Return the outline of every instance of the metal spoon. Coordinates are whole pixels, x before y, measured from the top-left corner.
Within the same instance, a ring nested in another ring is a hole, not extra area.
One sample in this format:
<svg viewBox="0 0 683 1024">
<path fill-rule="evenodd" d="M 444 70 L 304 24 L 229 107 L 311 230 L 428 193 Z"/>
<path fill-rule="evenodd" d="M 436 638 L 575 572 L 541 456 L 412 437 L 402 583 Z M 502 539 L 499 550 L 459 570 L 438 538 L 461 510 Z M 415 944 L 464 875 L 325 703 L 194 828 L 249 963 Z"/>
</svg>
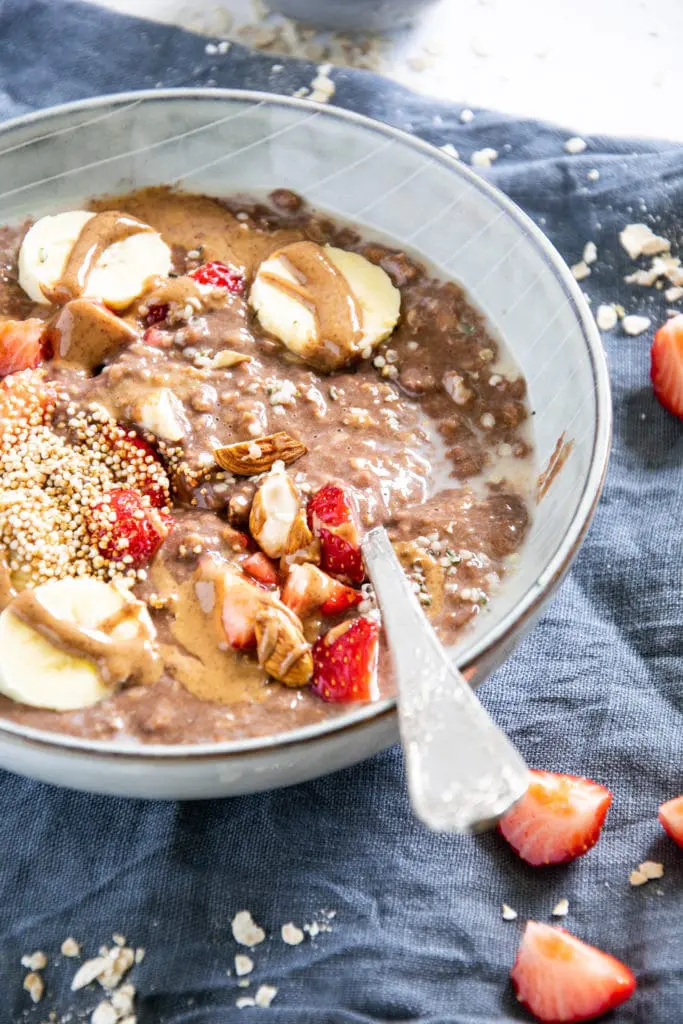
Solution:
<svg viewBox="0 0 683 1024">
<path fill-rule="evenodd" d="M 525 792 L 529 781 L 526 764 L 517 749 L 491 719 L 462 674 L 449 659 L 417 601 L 383 526 L 366 533 L 362 548 L 368 575 L 375 589 L 392 655 L 397 683 L 400 732 L 405 753 L 410 796 L 415 813 L 430 828 L 440 831 L 477 832 L 490 828 Z"/>
</svg>

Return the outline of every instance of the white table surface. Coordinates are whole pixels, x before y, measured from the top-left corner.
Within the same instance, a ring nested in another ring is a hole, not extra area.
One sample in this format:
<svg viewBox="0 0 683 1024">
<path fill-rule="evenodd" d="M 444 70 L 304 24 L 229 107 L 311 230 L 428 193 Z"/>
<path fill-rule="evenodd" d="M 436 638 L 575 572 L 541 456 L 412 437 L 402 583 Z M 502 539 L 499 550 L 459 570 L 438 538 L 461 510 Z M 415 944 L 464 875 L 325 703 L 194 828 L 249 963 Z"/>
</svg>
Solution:
<svg viewBox="0 0 683 1024">
<path fill-rule="evenodd" d="M 560 0 L 443 0 L 412 30 L 393 42 L 387 52 L 389 74 L 414 88 L 455 101 L 558 122 L 580 134 L 602 133 L 664 137 L 683 141 L 683 125 L 679 98 L 683 93 L 683 2 L 679 0 Z M 234 16 L 236 25 L 250 20 L 249 0 L 226 0 L 221 4 L 192 0 L 90 0 L 124 12 L 172 23 L 221 39 L 226 33 L 225 11 Z M 409 57 L 421 57 L 434 43 L 443 52 L 429 58 L 435 65 L 419 72 L 411 69 L 406 62 Z"/>
</svg>

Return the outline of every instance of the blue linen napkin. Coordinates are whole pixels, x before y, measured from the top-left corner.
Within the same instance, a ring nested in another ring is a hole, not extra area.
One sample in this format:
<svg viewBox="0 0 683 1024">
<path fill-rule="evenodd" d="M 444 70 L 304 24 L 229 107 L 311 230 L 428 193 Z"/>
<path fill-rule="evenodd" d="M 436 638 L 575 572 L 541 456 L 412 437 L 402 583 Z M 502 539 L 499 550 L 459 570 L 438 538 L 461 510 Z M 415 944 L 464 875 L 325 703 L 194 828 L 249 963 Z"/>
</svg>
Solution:
<svg viewBox="0 0 683 1024">
<path fill-rule="evenodd" d="M 567 928 L 625 960 L 638 975 L 639 993 L 611 1018 L 619 1024 L 680 1024 L 683 1019 L 683 856 L 655 822 L 658 803 L 683 791 L 683 693 L 679 671 L 682 642 L 680 509 L 683 490 L 681 426 L 654 401 L 648 380 L 649 334 L 632 339 L 617 332 L 605 336 L 616 406 L 614 450 L 605 495 L 578 562 L 539 626 L 481 692 L 484 702 L 534 766 L 592 776 L 612 788 L 615 798 L 601 842 L 586 857 L 568 866 L 533 871 L 518 860 L 496 835 L 468 838 L 432 835 L 414 820 L 408 805 L 401 752 L 397 747 L 351 769 L 289 790 L 207 803 L 145 803 L 63 791 L 3 773 L 0 788 L 0 1022 L 43 1022 L 51 1009 L 83 1021 L 98 999 L 96 992 L 69 993 L 74 961 L 53 961 L 65 936 L 76 935 L 89 957 L 117 931 L 148 952 L 131 976 L 138 988 L 138 1024 L 197 1024 L 234 1021 L 241 1012 L 268 1013 L 283 1024 L 412 1021 L 434 1024 L 498 1023 L 530 1019 L 516 1003 L 507 981 L 524 918 L 546 921 L 559 898 L 569 898 Z M 579 260 L 585 241 L 595 241 L 601 257 L 583 286 L 593 302 L 618 302 L 657 321 L 665 316 L 662 294 L 622 283 L 632 266 L 616 239 L 626 222 L 646 220 L 671 239 L 680 237 L 683 148 L 673 144 L 589 137 L 585 154 L 569 157 L 562 145 L 570 133 L 535 122 L 484 112 L 462 125 L 459 107 L 420 96 L 371 74 L 339 69 L 334 101 L 414 132 L 437 145 L 451 142 L 466 160 L 474 150 L 490 145 L 501 154 L 488 175 L 537 221 L 570 263 Z M 290 93 L 312 79 L 312 64 L 257 55 L 233 45 L 225 56 L 206 55 L 206 39 L 66 0 L 0 0 L 0 118 L 94 94 L 163 85 L 239 86 Z M 269 933 L 253 955 L 256 966 L 248 990 L 226 973 L 238 949 L 229 922 L 244 907 Z M 49 954 L 46 997 L 35 1008 L 21 988 L 20 956 L 38 947 Z M 279 940 L 280 925 L 318 921 L 332 926 L 294 949 Z M 265 982 L 279 987 L 270 1011 L 238 1011 L 235 1002 Z M 628 885 L 629 871 L 646 858 L 664 862 L 665 876 L 636 890 Z M 517 923 L 501 920 L 502 901 L 519 910 Z"/>
</svg>

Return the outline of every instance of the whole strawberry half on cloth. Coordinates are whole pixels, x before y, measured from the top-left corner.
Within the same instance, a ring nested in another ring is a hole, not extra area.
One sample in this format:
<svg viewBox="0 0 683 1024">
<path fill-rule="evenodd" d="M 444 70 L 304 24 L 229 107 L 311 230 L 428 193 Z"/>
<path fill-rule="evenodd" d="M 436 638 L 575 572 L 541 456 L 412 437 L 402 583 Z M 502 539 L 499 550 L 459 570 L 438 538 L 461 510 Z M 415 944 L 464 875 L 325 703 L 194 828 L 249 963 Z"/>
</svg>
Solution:
<svg viewBox="0 0 683 1024">
<path fill-rule="evenodd" d="M 534 866 L 563 863 L 585 854 L 598 840 L 612 797 L 608 789 L 586 778 L 533 770 L 530 775 L 528 791 L 501 820 L 498 827 L 503 836 L 524 861 Z"/>
<path fill-rule="evenodd" d="M 651 377 L 654 393 L 660 403 L 670 412 L 679 418 L 683 418 L 683 315 L 678 315 L 667 321 L 656 333 L 651 350 Z"/>
<path fill-rule="evenodd" d="M 169 533 L 173 522 L 171 517 L 165 510 L 152 507 L 138 492 L 125 488 L 114 488 L 91 506 L 88 524 L 89 531 L 101 555 L 110 562 L 119 564 L 124 568 L 138 569 L 149 563 Z"/>
<path fill-rule="evenodd" d="M 336 484 L 327 484 L 309 499 L 307 510 L 307 517 L 309 528 L 315 537 L 320 538 L 321 550 L 320 566 L 322 570 L 349 582 L 360 583 L 365 579 L 365 573 L 360 546 L 360 536 L 352 503 L 344 490 Z"/>
<path fill-rule="evenodd" d="M 658 818 L 661 824 L 671 838 L 683 849 L 683 794 L 660 805 L 658 813 Z"/>
<path fill-rule="evenodd" d="M 614 957 L 580 940 L 564 929 L 530 921 L 526 927 L 511 974 L 512 983 L 517 997 L 537 1019 L 548 1024 L 564 1024 L 594 1020 L 628 1000 L 636 989 L 636 981 L 630 969 Z"/>
<path fill-rule="evenodd" d="M 312 690 L 325 702 L 334 702 L 368 701 L 377 698 L 376 672 L 378 653 L 379 626 L 375 621 L 365 618 L 359 618 L 339 624 L 314 643 L 312 651 L 314 667 Z"/>
</svg>

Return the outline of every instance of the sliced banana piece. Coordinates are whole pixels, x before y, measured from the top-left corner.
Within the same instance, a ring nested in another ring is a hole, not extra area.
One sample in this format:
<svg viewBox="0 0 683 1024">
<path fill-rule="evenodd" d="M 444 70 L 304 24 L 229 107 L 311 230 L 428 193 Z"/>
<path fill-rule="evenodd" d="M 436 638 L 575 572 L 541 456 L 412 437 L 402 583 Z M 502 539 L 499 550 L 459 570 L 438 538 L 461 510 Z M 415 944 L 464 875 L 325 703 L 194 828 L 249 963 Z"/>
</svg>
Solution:
<svg viewBox="0 0 683 1024">
<path fill-rule="evenodd" d="M 112 308 L 123 309 L 144 291 L 147 280 L 153 276 L 168 276 L 172 266 L 171 251 L 158 233 L 153 231 L 144 231 L 113 244 L 104 251 L 88 276 L 82 297 L 100 299 Z M 41 218 L 29 230 L 23 240 L 20 250 L 18 264 L 20 286 L 35 303 L 50 304 L 44 290 L 49 292 L 59 281 L 71 251 L 84 226 L 95 214 L 87 211 L 75 210 Z"/>
<path fill-rule="evenodd" d="M 13 612 L 11 603 L 0 615 L 0 691 L 15 701 L 34 706 L 58 711 L 79 709 L 95 703 L 110 695 L 113 689 L 105 684 L 94 662 L 88 658 L 76 656 L 52 643 Z M 124 587 L 86 577 L 61 579 L 40 585 L 33 592 L 36 599 L 50 614 L 71 626 L 80 627 L 95 634 L 124 641 L 142 635 L 151 639 L 155 632 L 145 606 L 132 598 Z M 122 617 L 121 621 L 102 634 L 102 626 L 120 614 L 132 601 L 135 614 Z"/>
<path fill-rule="evenodd" d="M 400 315 L 400 293 L 384 270 L 359 254 L 327 245 L 320 250 L 344 278 L 359 310 L 360 329 L 358 337 L 349 336 L 343 344 L 331 347 L 327 339 L 320 337 L 320 318 L 316 310 L 328 296 L 318 295 L 308 289 L 288 260 L 288 245 L 260 264 L 251 288 L 249 300 L 265 330 L 283 342 L 287 348 L 312 365 L 329 370 L 337 369 L 359 356 L 364 350 L 373 348 L 392 333 Z"/>
<path fill-rule="evenodd" d="M 133 410 L 133 419 L 135 423 L 164 440 L 171 442 L 180 442 L 188 431 L 189 427 L 182 403 L 170 389 L 162 387 L 155 391 L 150 391 Z"/>
</svg>

